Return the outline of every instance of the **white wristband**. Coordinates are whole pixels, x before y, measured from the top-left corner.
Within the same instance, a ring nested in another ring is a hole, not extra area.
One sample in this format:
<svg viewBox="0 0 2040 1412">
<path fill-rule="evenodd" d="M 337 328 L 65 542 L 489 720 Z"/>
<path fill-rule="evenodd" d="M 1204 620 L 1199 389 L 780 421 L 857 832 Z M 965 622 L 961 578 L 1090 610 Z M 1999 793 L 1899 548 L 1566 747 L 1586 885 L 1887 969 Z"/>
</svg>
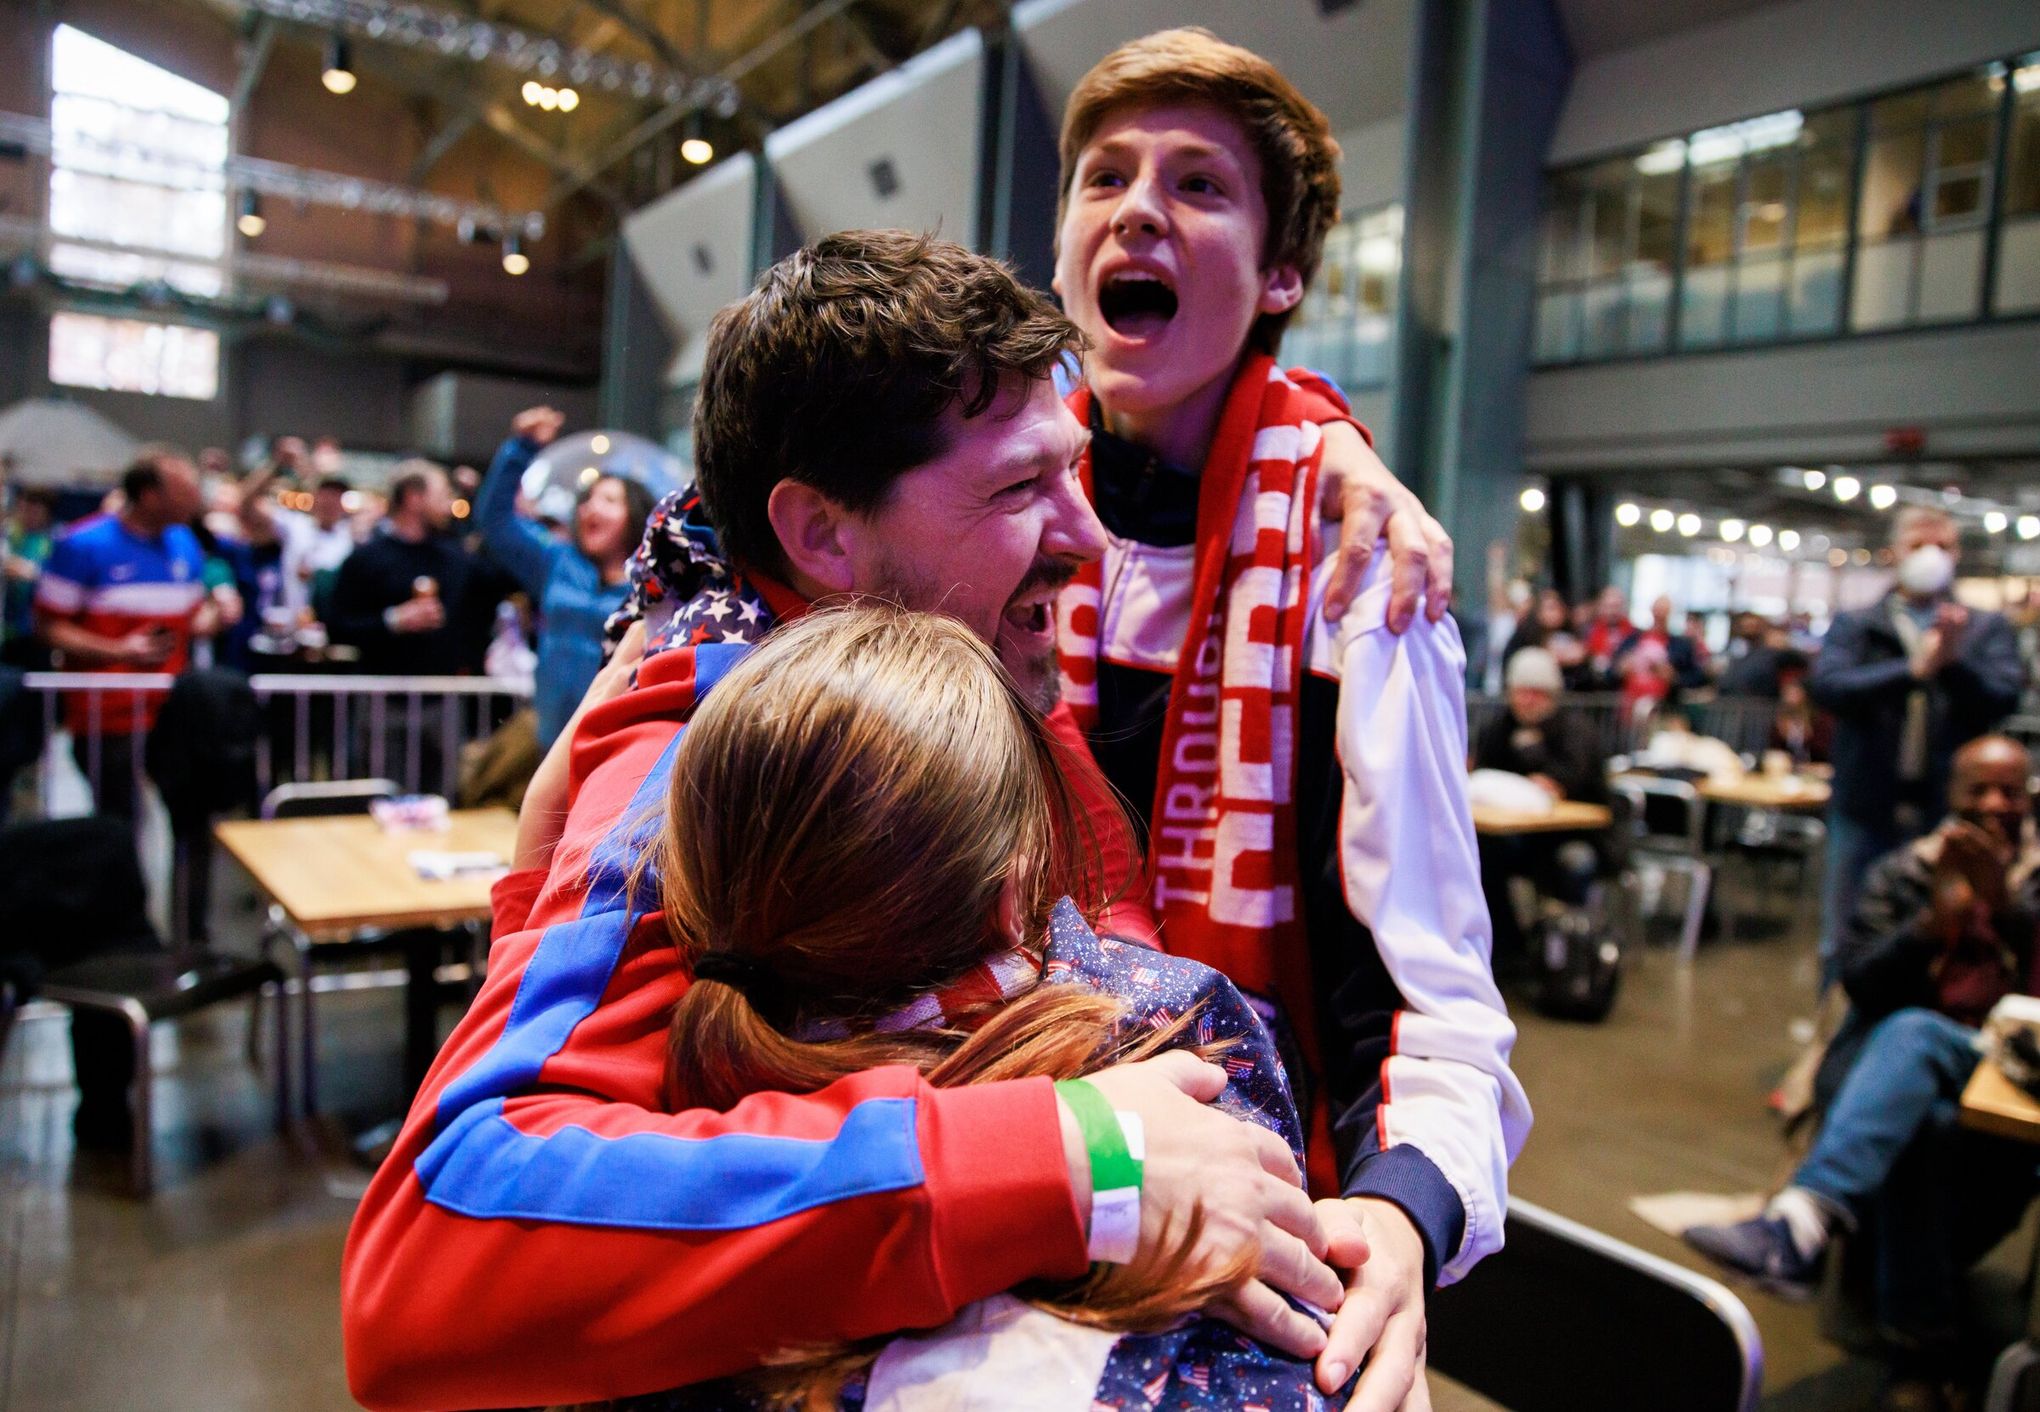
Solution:
<svg viewBox="0 0 2040 1412">
<path fill-rule="evenodd" d="M 1128 1263 L 1137 1255 L 1140 1234 L 1141 1190 L 1138 1186 L 1093 1190 L 1087 1256 L 1093 1262 Z M 1144 1161 L 1144 1128 L 1138 1113 L 1115 1110 L 1115 1115 L 1126 1141 L 1130 1155 L 1137 1161 Z"/>
</svg>

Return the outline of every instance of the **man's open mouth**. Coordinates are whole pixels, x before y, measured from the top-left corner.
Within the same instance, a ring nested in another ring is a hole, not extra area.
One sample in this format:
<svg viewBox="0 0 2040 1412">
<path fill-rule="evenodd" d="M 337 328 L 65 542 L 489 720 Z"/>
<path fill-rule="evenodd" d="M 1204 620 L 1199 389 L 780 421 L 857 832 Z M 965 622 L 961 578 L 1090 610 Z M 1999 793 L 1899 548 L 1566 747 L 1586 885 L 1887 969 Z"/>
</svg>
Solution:
<svg viewBox="0 0 2040 1412">
<path fill-rule="evenodd" d="M 1150 338 L 1165 329 L 1178 311 L 1178 298 L 1175 290 L 1160 276 L 1143 271 L 1129 271 L 1106 278 L 1099 293 L 1098 304 L 1101 315 L 1112 330 L 1125 338 Z"/>
<path fill-rule="evenodd" d="M 1047 598 L 1038 598 L 1031 601 L 1010 603 L 1004 612 L 1003 621 L 1009 628 L 1024 636 L 1045 637 L 1051 633 L 1053 621 L 1053 593 Z"/>
</svg>

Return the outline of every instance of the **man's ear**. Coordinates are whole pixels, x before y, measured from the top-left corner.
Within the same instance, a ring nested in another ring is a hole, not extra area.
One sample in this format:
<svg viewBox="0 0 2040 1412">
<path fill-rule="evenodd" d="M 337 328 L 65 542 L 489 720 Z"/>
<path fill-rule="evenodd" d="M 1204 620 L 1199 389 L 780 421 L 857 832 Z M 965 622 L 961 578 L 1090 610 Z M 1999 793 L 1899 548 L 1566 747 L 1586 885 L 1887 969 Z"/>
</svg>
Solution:
<svg viewBox="0 0 2040 1412">
<path fill-rule="evenodd" d="M 1265 314 L 1279 314 L 1287 312 L 1299 305 L 1304 293 L 1304 285 L 1299 271 L 1292 265 L 1284 264 L 1276 266 L 1265 272 L 1262 294 L 1258 304 L 1258 312 Z"/>
<path fill-rule="evenodd" d="M 851 592 L 854 578 L 849 548 L 843 532 L 848 514 L 837 502 L 813 487 L 791 479 L 781 479 L 768 498 L 768 516 L 794 579 L 792 586 L 812 597 Z"/>
</svg>

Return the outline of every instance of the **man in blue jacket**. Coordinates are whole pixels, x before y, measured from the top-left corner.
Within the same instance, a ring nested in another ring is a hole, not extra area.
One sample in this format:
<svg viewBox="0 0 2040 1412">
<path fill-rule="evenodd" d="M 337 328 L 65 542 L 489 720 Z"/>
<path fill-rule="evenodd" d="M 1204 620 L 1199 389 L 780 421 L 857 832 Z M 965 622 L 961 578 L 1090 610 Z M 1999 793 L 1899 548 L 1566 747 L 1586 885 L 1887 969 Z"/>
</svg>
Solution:
<svg viewBox="0 0 2040 1412">
<path fill-rule="evenodd" d="M 1965 608 L 1951 597 L 1960 539 L 1953 517 L 1938 508 L 1912 505 L 1897 515 L 1891 541 L 1898 557 L 1898 583 L 1877 605 L 1836 616 L 1813 667 L 1809 687 L 1813 700 L 1835 716 L 1834 771 L 1821 946 L 1823 985 L 1834 980 L 1840 933 L 1854 911 L 1861 880 L 1872 861 L 1924 832 L 1943 815 L 1955 749 L 1988 731 L 2016 708 L 2025 679 L 2014 631 L 2002 615 Z"/>
</svg>

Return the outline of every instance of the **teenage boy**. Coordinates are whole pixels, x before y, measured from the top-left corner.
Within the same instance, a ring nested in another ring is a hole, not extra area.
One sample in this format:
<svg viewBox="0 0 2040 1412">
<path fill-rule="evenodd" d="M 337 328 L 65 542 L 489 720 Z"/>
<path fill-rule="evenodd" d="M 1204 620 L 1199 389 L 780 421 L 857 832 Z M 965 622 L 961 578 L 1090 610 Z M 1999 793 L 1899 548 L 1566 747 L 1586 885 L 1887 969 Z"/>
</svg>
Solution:
<svg viewBox="0 0 2040 1412">
<path fill-rule="evenodd" d="M 810 1094 L 753 1097 L 729 1112 L 668 1112 L 662 1094 L 668 1016 L 689 981 L 658 915 L 657 840 L 673 751 L 690 709 L 743 642 L 825 595 L 878 594 L 965 620 L 1037 700 L 1052 694 L 1057 671 L 1051 613 L 1055 590 L 1104 549 L 1103 531 L 1076 484 L 1084 431 L 1055 395 L 1049 373 L 1080 338 L 1068 321 L 996 263 L 927 236 L 852 231 L 788 257 L 713 324 L 695 433 L 702 497 L 646 531 L 667 552 L 654 637 L 629 690 L 606 700 L 628 671 L 607 671 L 534 780 L 520 828 L 518 870 L 499 883 L 489 977 L 439 1057 L 354 1222 L 343 1266 L 343 1316 L 351 1389 L 371 1408 L 434 1408 L 576 1403 L 658 1390 L 759 1366 L 781 1351 L 941 1324 L 966 1303 L 1038 1277 L 1076 1277 L 1086 1266 L 1090 1166 L 1082 1132 L 1044 1079 L 935 1090 L 904 1066 L 874 1070 Z M 1327 1336 L 1275 1291 L 1336 1307 L 1344 1295 L 1333 1270 L 1367 1258 L 1350 1225 L 1326 1233 L 1279 1138 L 1207 1108 L 1224 1072 L 1180 1053 L 1108 1071 L 1093 1082 L 1146 1130 L 1140 1244 L 1151 1251 L 1203 1210 L 1201 1262 L 1258 1249 L 1260 1277 L 1229 1293 L 1213 1311 L 1299 1356 L 1316 1356 Z"/>
<path fill-rule="evenodd" d="M 1279 371 L 1279 338 L 1315 271 L 1338 204 L 1337 150 L 1323 116 L 1267 61 L 1200 30 L 1179 28 L 1123 45 L 1078 81 L 1063 118 L 1056 290 L 1091 346 L 1070 408 L 1093 432 L 1082 475 L 1110 538 L 1102 561 L 1082 567 L 1058 608 L 1064 688 L 1110 781 L 1141 811 L 1161 945 L 1212 964 L 1267 1002 L 1302 1059 L 1292 1076 L 1316 1117 L 1313 1177 L 1346 1197 L 1370 1244 L 1318 1366 L 1327 1392 L 1371 1354 L 1354 1406 L 1398 1406 L 1422 1363 L 1425 1293 L 1434 1281 L 1456 1279 L 1501 1244 L 1507 1168 L 1530 1126 L 1528 1104 L 1507 1063 L 1514 1033 L 1490 974 L 1490 934 L 1465 786 L 1464 648 L 1450 619 L 1387 630 L 1388 582 L 1374 565 L 1339 623 L 1326 622 L 1328 532 L 1318 512 L 1324 425 L 1340 418 L 1321 384 Z"/>
</svg>

